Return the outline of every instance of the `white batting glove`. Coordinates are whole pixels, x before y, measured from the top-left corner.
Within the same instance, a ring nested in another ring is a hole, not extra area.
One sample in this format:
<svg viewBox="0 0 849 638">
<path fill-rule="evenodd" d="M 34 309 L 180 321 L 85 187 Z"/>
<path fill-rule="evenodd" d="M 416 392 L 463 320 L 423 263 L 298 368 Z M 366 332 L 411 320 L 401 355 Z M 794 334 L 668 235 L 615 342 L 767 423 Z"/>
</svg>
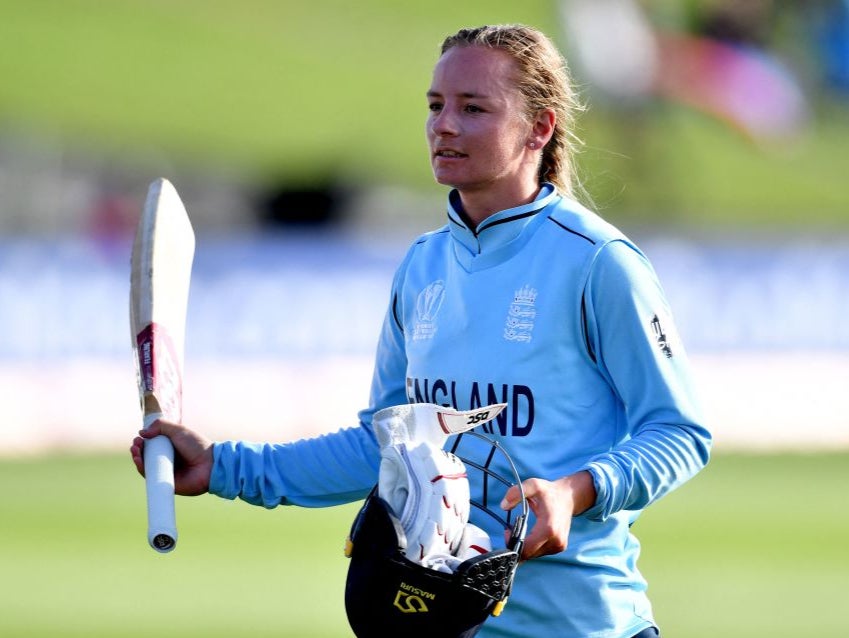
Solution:
<svg viewBox="0 0 849 638">
<path fill-rule="evenodd" d="M 425 442 L 411 449 L 405 444 L 390 445 L 381 450 L 381 461 L 377 494 L 388 503 L 398 517 L 405 532 L 407 542 L 406 557 L 419 563 L 429 554 L 445 554 L 454 555 L 460 547 L 469 515 L 469 489 L 465 466 L 456 456 Z"/>
</svg>

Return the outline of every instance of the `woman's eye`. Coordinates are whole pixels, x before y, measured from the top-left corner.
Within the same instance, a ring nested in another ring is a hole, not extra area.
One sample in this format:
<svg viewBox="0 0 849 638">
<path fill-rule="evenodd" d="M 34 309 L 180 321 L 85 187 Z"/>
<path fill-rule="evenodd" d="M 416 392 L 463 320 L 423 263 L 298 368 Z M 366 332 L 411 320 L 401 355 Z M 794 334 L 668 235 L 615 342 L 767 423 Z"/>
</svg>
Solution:
<svg viewBox="0 0 849 638">
<path fill-rule="evenodd" d="M 472 104 L 470 104 L 465 107 L 465 111 L 472 113 L 479 113 L 484 111 L 478 106 L 473 104 Z"/>
<path fill-rule="evenodd" d="M 438 112 L 442 109 L 442 105 L 438 103 L 429 103 L 428 107 L 431 112 Z"/>
</svg>

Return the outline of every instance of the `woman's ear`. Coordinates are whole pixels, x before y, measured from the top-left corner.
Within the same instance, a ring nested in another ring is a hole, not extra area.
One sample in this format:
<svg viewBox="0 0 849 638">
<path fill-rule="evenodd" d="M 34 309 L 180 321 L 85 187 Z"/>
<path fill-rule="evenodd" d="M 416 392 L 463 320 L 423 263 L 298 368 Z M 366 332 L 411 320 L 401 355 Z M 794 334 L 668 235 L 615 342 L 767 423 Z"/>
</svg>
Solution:
<svg viewBox="0 0 849 638">
<path fill-rule="evenodd" d="M 532 125 L 531 136 L 529 139 L 529 146 L 532 148 L 543 148 L 551 138 L 553 134 L 556 121 L 556 115 L 554 109 L 542 109 L 535 115 Z"/>
</svg>

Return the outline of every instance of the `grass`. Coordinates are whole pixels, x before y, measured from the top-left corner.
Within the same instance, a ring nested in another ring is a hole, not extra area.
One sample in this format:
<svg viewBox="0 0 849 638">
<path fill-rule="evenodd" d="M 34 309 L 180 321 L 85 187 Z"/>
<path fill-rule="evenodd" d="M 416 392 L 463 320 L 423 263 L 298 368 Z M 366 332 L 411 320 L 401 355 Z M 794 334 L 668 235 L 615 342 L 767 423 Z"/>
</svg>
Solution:
<svg viewBox="0 0 849 638">
<path fill-rule="evenodd" d="M 0 97 L 0 119 L 26 118 L 34 127 L 46 126 L 113 147 L 148 149 L 202 163 L 211 157 L 261 172 L 302 174 L 324 168 L 359 175 L 362 165 L 392 181 L 418 179 L 429 170 L 423 147 L 424 96 L 441 39 L 460 26 L 482 20 L 543 22 L 550 17 L 550 6 L 538 0 L 523 3 L 437 0 L 426 5 L 401 4 L 385 0 L 367 0 L 355 3 L 332 0 L 304 3 L 225 0 L 217 3 L 115 0 L 106 5 L 88 0 L 6 3 L 0 30 L 0 71 L 8 88 Z"/>
<path fill-rule="evenodd" d="M 441 39 L 461 26 L 491 22 L 526 22 L 549 32 L 569 55 L 554 3 L 538 0 L 517 3 L 510 0 L 435 0 L 424 5 L 383 0 L 320 0 L 308 3 L 223 0 L 212 4 L 194 0 L 176 3 L 159 0 L 113 0 L 106 5 L 89 0 L 6 1 L 0 26 L 0 75 L 5 79 L 0 98 L 0 129 L 49 131 L 73 145 L 85 144 L 105 154 L 154 164 L 158 173 L 174 165 L 228 166 L 258 181 L 321 179 L 327 175 L 346 181 L 399 185 L 436 194 L 424 148 L 425 93 Z M 849 190 L 842 184 L 848 169 L 849 120 L 846 102 L 829 107 L 814 94 L 814 120 L 806 136 L 779 149 L 753 145 L 724 124 L 679 105 L 654 103 L 639 111 L 610 111 L 587 88 L 583 86 L 590 108 L 578 131 L 588 145 L 579 159 L 590 194 L 608 218 L 619 223 L 819 230 L 846 227 Z"/>
<path fill-rule="evenodd" d="M 128 464 L 128 457 L 72 457 L 0 462 L 0 485 L 6 486 L 0 517 L 4 522 L 0 536 L 0 565 L 4 565 L 0 589 L 0 636 L 175 636 L 290 635 L 323 637 L 346 636 L 347 627 L 342 601 L 346 563 L 341 549 L 354 509 L 317 510 L 283 509 L 273 512 L 211 497 L 180 499 L 178 506 L 179 543 L 174 552 L 161 556 L 147 546 L 143 483 Z"/>
<path fill-rule="evenodd" d="M 849 571 L 849 513 L 842 487 L 849 476 L 849 456 L 845 454 L 776 456 L 718 455 L 703 474 L 653 507 L 634 527 L 644 546 L 643 569 L 648 578 L 656 613 L 670 636 L 785 637 L 808 635 L 837 638 L 846 632 L 841 605 Z"/>
<path fill-rule="evenodd" d="M 322 510 L 283 508 L 271 511 L 213 497 L 181 498 L 178 502 L 179 544 L 171 554 L 158 555 L 145 544 L 144 485 L 124 455 L 99 455 L 0 460 L 0 482 L 4 494 L 0 510 L 0 635 L 21 637 L 90 636 L 222 637 L 236 635 L 338 638 L 350 635 L 344 613 L 343 596 L 346 562 L 341 550 L 357 504 Z M 849 519 L 843 490 L 849 479 L 849 454 L 751 456 L 717 453 L 706 471 L 647 511 L 633 528 L 643 543 L 642 568 L 648 579 L 657 616 L 667 636 L 744 638 L 839 637 L 846 631 L 841 605 L 849 567 Z"/>
</svg>

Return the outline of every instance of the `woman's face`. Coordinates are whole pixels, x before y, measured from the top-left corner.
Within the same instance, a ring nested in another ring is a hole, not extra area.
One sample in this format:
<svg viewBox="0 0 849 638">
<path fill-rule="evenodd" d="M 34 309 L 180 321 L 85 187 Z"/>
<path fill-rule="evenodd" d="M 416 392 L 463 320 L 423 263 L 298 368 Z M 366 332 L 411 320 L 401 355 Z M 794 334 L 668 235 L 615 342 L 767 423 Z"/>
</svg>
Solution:
<svg viewBox="0 0 849 638">
<path fill-rule="evenodd" d="M 507 54 L 499 50 L 475 46 L 455 46 L 443 54 L 434 68 L 432 84 L 427 94 L 430 112 L 427 121 L 426 130 L 434 176 L 438 183 L 456 188 L 463 195 L 470 195 L 478 191 L 486 191 L 489 197 L 510 197 L 536 182 L 536 161 L 526 150 L 533 128 L 524 116 L 524 100 L 515 84 L 515 63 Z"/>
</svg>

